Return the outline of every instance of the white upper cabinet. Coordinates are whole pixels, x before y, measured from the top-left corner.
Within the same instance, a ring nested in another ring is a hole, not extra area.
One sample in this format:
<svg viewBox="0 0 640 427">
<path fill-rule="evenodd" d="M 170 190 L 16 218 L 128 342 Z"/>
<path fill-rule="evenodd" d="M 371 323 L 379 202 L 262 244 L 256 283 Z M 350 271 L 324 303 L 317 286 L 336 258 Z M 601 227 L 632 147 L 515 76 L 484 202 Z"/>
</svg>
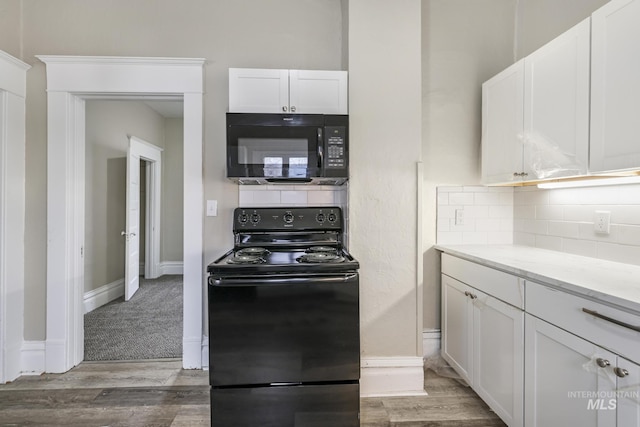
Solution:
<svg viewBox="0 0 640 427">
<path fill-rule="evenodd" d="M 499 184 L 583 175 L 587 174 L 589 142 L 589 105 L 590 25 L 587 19 L 523 59 L 517 62 L 483 84 L 482 93 L 482 176 L 484 184 Z"/>
<path fill-rule="evenodd" d="M 319 114 L 348 114 L 348 76 L 346 71 L 291 70 L 263 69 L 251 69 L 229 68 L 229 112 L 274 113 Z"/>
<path fill-rule="evenodd" d="M 588 18 L 525 58 L 524 131 L 523 135 L 524 155 L 524 162 L 534 173 L 528 179 L 542 179 L 586 175 L 588 171 L 589 129 L 589 101 L 590 33 L 590 21 Z"/>
<path fill-rule="evenodd" d="M 484 184 L 505 183 L 522 180 L 523 166 L 522 140 L 524 96 L 524 62 L 521 60 L 501 72 L 482 85 L 482 176 Z"/>
<path fill-rule="evenodd" d="M 638 119 L 640 115 L 640 59 L 639 51 L 640 41 L 640 0 L 612 0 L 592 14 L 591 107 L 591 133 L 590 170 L 594 173 L 640 168 L 640 139 L 638 135 Z"/>
</svg>

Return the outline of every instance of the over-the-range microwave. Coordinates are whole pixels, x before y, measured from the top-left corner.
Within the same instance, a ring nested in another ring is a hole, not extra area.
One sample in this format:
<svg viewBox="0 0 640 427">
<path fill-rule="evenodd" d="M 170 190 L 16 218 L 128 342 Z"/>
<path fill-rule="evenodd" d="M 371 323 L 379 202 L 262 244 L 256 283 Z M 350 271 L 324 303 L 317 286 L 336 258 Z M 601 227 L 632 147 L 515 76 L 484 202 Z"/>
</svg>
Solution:
<svg viewBox="0 0 640 427">
<path fill-rule="evenodd" d="M 328 185 L 342 185 L 348 178 L 348 115 L 301 114 L 227 113 L 227 177 L 242 184 L 293 183 L 308 183 Z"/>
</svg>

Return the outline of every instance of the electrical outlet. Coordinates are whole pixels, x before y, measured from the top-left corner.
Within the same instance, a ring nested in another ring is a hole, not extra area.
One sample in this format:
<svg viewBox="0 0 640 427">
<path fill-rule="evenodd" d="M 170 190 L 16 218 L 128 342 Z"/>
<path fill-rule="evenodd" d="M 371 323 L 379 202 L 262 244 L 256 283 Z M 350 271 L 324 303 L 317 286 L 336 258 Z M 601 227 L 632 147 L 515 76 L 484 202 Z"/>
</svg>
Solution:
<svg viewBox="0 0 640 427">
<path fill-rule="evenodd" d="M 595 211 L 594 228 L 595 233 L 602 234 L 610 234 L 610 211 Z"/>
<path fill-rule="evenodd" d="M 462 209 L 456 209 L 455 212 L 455 225 L 464 225 L 464 210 Z"/>
</svg>

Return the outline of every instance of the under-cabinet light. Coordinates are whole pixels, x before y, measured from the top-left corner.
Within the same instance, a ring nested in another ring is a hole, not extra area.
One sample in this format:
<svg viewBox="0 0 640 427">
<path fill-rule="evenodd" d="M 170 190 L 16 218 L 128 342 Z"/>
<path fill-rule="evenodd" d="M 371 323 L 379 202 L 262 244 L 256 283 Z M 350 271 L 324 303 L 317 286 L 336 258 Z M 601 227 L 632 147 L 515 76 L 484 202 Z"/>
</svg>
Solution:
<svg viewBox="0 0 640 427">
<path fill-rule="evenodd" d="M 620 177 L 596 179 L 550 182 L 537 184 L 537 187 L 543 189 L 571 188 L 578 187 L 603 186 L 627 184 L 640 184 L 640 176 L 629 176 L 627 177 Z"/>
</svg>

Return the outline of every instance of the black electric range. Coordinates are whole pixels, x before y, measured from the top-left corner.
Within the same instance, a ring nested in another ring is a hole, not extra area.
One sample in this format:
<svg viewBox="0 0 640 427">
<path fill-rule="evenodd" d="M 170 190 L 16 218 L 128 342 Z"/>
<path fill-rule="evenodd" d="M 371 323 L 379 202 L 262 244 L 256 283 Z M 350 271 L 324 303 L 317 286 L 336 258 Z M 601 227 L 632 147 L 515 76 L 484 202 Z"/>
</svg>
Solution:
<svg viewBox="0 0 640 427">
<path fill-rule="evenodd" d="M 234 248 L 209 265 L 209 354 L 212 425 L 219 426 L 359 426 L 359 386 L 360 364 L 359 317 L 359 264 L 344 247 L 344 221 L 340 207 L 296 207 L 292 208 L 239 208 L 234 211 Z"/>
</svg>

